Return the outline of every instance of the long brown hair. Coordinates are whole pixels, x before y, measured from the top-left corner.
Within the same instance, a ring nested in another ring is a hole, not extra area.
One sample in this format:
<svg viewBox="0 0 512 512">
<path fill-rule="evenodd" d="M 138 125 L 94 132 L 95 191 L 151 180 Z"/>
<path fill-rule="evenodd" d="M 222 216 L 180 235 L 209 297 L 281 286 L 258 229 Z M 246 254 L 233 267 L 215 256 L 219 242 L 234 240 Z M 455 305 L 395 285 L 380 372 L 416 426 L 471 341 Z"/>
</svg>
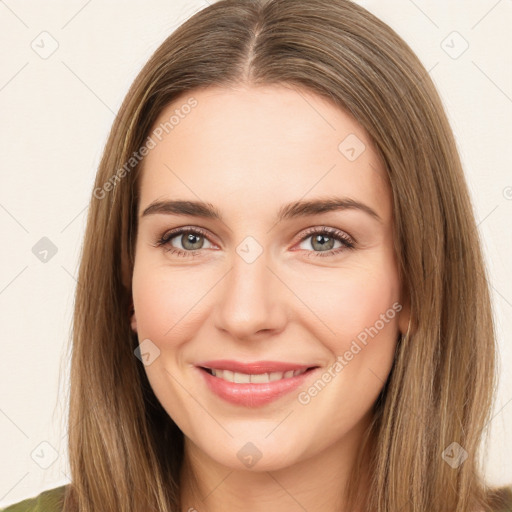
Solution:
<svg viewBox="0 0 512 512">
<path fill-rule="evenodd" d="M 141 361 L 133 355 L 139 341 L 130 328 L 131 281 L 137 226 L 139 155 L 160 112 L 178 97 L 191 98 L 196 87 L 285 84 L 320 95 L 352 115 L 368 132 L 385 164 L 392 190 L 396 253 L 403 287 L 411 304 L 411 331 L 398 345 L 394 365 L 375 407 L 374 419 L 365 441 L 371 461 L 371 480 L 365 483 L 365 502 L 351 490 L 360 489 L 358 466 L 354 468 L 348 487 L 351 502 L 373 512 L 459 512 L 489 510 L 488 489 L 479 466 L 479 452 L 490 417 L 495 387 L 496 345 L 487 278 L 471 202 L 452 131 L 430 76 L 412 50 L 392 29 L 363 8 L 347 0 L 221 0 L 196 13 L 164 41 L 134 81 L 113 124 L 95 180 L 82 251 L 74 313 L 69 420 L 69 452 L 72 481 L 66 496 L 64 511 L 98 512 L 143 511 L 176 512 L 180 510 L 180 470 L 183 460 L 183 434 L 160 405 L 150 387 Z M 449 464 L 455 455 L 461 464 Z"/>
</svg>

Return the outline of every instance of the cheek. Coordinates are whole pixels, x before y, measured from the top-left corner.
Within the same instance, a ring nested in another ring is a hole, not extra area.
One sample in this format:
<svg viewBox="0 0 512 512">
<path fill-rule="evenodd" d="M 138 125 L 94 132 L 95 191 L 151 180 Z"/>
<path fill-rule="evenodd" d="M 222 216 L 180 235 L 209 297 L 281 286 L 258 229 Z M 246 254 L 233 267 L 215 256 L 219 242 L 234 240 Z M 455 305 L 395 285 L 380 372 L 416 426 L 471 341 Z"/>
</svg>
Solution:
<svg viewBox="0 0 512 512">
<path fill-rule="evenodd" d="M 364 283 L 350 282 L 345 286 L 343 290 L 339 290 L 338 319 L 344 319 L 342 323 L 338 320 L 337 328 L 350 338 L 354 338 L 374 326 L 383 331 L 386 325 L 396 323 L 396 308 L 392 307 L 399 299 L 398 287 L 385 275 L 373 275 L 369 274 Z"/>
<path fill-rule="evenodd" d="M 174 293 L 169 293 L 171 284 L 165 281 L 158 279 L 154 272 L 146 271 L 139 271 L 135 270 L 132 284 L 133 298 L 137 321 L 137 330 L 140 338 L 148 338 L 156 340 L 160 338 L 168 329 L 172 327 L 172 318 L 168 318 L 168 312 L 172 312 L 177 304 L 173 301 Z"/>
<path fill-rule="evenodd" d="M 218 277 L 200 271 L 200 266 L 171 270 L 161 265 L 152 265 L 144 262 L 142 257 L 135 266 L 132 282 L 132 289 L 133 299 L 136 315 L 138 336 L 140 341 L 149 338 L 159 347 L 162 353 L 174 351 L 179 345 L 191 339 L 198 331 L 204 321 L 206 297 L 208 290 L 214 287 Z"/>
<path fill-rule="evenodd" d="M 336 326 L 339 333 L 337 340 L 331 347 L 336 356 L 337 361 L 342 365 L 342 377 L 338 384 L 345 383 L 341 390 L 342 395 L 348 391 L 357 391 L 363 401 L 373 402 L 386 380 L 392 366 L 398 334 L 398 315 L 402 307 L 399 301 L 398 285 L 389 274 L 374 274 L 364 286 L 354 287 L 343 297 L 345 301 L 340 306 L 339 320 Z M 352 402 L 355 414 L 359 406 Z M 349 404 L 349 395 L 342 398 Z"/>
<path fill-rule="evenodd" d="M 329 351 L 332 363 L 310 388 L 304 389 L 299 399 L 308 415 L 320 418 L 320 422 L 341 426 L 347 429 L 354 425 L 367 413 L 382 389 L 392 367 L 398 334 L 398 316 L 401 308 L 397 275 L 388 267 L 373 271 L 351 268 L 345 275 L 330 286 L 329 293 L 317 294 L 310 306 L 313 311 L 318 311 L 322 322 L 311 319 L 306 328 L 311 332 L 314 328 L 316 336 Z M 328 440 L 334 441 L 336 433 L 327 430 L 324 437 Z"/>
<path fill-rule="evenodd" d="M 401 309 L 399 280 L 394 266 L 386 260 L 377 264 L 345 268 L 334 277 L 332 272 L 327 279 L 302 281 L 303 290 L 299 292 L 301 296 L 308 297 L 307 306 L 316 315 L 304 315 L 310 331 L 316 324 L 315 330 L 318 338 L 322 339 L 333 355 L 339 355 L 351 349 L 354 339 L 362 346 L 369 346 L 372 340 L 379 341 L 375 344 L 377 351 L 392 352 L 394 343 L 397 337 L 398 315 Z M 372 350 L 364 350 L 369 357 Z"/>
<path fill-rule="evenodd" d="M 134 270 L 132 284 L 132 291 L 137 323 L 137 334 L 140 344 L 147 339 L 152 341 L 148 346 L 154 360 L 144 368 L 154 393 L 172 418 L 176 411 L 187 410 L 181 396 L 180 387 L 172 377 L 174 370 L 180 363 L 181 346 L 193 337 L 198 322 L 194 322 L 194 307 L 201 295 L 195 286 L 189 270 L 182 272 L 170 272 L 164 268 L 152 265 L 140 259 Z"/>
</svg>

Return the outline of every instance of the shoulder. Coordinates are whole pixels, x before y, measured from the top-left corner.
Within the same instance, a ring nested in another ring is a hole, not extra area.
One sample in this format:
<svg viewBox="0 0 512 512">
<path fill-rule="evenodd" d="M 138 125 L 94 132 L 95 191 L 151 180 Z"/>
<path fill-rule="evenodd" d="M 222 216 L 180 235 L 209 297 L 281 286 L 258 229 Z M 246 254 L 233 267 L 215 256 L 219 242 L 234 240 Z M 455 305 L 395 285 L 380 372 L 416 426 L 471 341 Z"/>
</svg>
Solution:
<svg viewBox="0 0 512 512">
<path fill-rule="evenodd" d="M 0 512 L 58 512 L 62 510 L 65 493 L 68 486 L 66 485 L 58 487 L 41 492 L 39 495 L 29 498 L 17 503 L 10 505 L 6 508 L 0 510 Z"/>
<path fill-rule="evenodd" d="M 512 512 L 512 486 L 508 486 L 504 487 L 496 488 L 489 493 L 488 497 L 490 508 L 493 512 Z"/>
</svg>

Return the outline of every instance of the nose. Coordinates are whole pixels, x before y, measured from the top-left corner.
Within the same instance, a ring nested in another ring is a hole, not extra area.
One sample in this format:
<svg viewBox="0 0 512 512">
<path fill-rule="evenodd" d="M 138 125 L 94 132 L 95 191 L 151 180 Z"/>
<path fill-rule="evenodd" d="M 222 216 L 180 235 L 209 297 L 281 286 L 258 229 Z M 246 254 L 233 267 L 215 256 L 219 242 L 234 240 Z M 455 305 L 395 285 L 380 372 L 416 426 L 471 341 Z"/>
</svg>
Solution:
<svg viewBox="0 0 512 512">
<path fill-rule="evenodd" d="M 223 280 L 218 296 L 216 297 L 215 324 L 218 329 L 239 340 L 247 340 L 264 335 L 277 334 L 283 330 L 287 321 L 287 301 L 289 297 L 285 286 L 276 276 L 269 266 L 268 259 L 265 252 L 254 261 L 249 263 L 237 254 L 234 255 L 232 268 Z"/>
</svg>

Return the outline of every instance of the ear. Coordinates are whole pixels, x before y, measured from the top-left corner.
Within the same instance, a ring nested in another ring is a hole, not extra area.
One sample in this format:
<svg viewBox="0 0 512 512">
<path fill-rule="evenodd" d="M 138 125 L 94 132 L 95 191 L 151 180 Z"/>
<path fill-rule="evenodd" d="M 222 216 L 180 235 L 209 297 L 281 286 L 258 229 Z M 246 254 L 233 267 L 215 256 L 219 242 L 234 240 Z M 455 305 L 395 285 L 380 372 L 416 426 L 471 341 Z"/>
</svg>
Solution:
<svg viewBox="0 0 512 512">
<path fill-rule="evenodd" d="M 134 309 L 133 302 L 130 307 L 130 311 L 131 317 L 130 315 L 131 323 L 131 329 L 135 332 L 137 332 L 137 324 L 136 315 Z"/>
<path fill-rule="evenodd" d="M 402 308 L 399 313 L 398 320 L 398 325 L 400 333 L 405 336 L 409 328 L 409 324 L 411 317 L 410 303 L 402 304 Z"/>
<path fill-rule="evenodd" d="M 405 336 L 407 332 L 410 327 L 411 315 L 411 307 L 409 294 L 402 289 L 401 300 L 400 305 L 401 303 L 402 308 L 398 314 L 398 325 L 400 333 Z"/>
</svg>

